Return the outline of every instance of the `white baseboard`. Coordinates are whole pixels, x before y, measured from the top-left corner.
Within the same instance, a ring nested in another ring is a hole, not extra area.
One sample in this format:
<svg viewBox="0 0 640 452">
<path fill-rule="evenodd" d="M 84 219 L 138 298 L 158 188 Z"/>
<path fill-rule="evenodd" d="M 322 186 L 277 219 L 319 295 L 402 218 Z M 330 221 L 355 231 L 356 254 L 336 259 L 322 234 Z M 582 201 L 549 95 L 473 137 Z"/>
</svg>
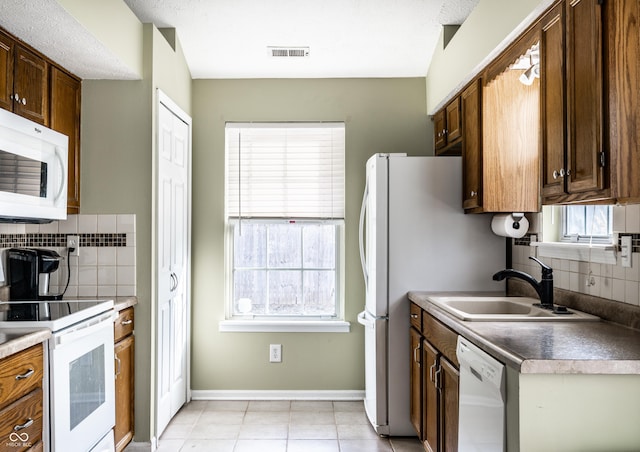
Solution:
<svg viewBox="0 0 640 452">
<path fill-rule="evenodd" d="M 365 394 L 365 390 L 191 390 L 192 400 L 320 400 L 343 401 L 360 401 L 364 399 Z"/>
</svg>

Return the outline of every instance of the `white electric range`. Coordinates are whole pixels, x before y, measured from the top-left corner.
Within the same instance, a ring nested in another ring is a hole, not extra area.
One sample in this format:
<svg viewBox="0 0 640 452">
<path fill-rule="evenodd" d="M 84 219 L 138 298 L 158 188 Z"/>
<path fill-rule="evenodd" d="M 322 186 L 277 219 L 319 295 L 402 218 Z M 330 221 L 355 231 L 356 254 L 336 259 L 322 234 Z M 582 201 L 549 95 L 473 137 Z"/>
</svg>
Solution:
<svg viewBox="0 0 640 452">
<path fill-rule="evenodd" d="M 46 381 L 45 389 L 44 430 L 45 450 L 51 452 L 98 452 L 114 450 L 113 428 L 115 424 L 115 408 L 113 326 L 114 319 L 113 300 L 58 300 L 54 301 L 22 301 L 0 302 L 0 330 L 15 329 L 25 330 L 47 328 L 53 332 L 47 343 L 47 353 L 45 357 Z"/>
</svg>

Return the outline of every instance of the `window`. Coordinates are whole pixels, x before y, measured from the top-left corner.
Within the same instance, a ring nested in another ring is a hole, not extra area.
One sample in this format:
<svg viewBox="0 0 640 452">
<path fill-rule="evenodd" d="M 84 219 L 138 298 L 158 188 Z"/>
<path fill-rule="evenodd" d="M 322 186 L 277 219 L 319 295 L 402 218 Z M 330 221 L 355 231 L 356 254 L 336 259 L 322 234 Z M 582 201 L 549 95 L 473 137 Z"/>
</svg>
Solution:
<svg viewBox="0 0 640 452">
<path fill-rule="evenodd" d="M 343 123 L 228 123 L 226 127 L 226 180 L 228 306 L 228 317 L 233 319 L 276 320 L 336 320 L 342 318 L 342 270 L 344 215 L 344 163 L 345 129 Z"/>
<path fill-rule="evenodd" d="M 578 206 L 563 206 L 562 241 L 579 242 L 611 242 L 612 230 L 612 210 L 611 206 L 603 205 L 582 205 Z"/>
</svg>

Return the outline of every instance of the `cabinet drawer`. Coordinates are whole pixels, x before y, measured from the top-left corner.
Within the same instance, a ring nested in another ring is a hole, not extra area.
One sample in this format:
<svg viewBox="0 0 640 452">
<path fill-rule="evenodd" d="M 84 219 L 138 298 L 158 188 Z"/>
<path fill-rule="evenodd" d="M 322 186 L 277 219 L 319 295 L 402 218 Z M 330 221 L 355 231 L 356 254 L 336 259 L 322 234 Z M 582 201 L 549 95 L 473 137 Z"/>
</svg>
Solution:
<svg viewBox="0 0 640 452">
<path fill-rule="evenodd" d="M 418 331 L 422 331 L 422 309 L 417 305 L 413 303 L 410 303 L 410 322 L 411 326 L 415 327 Z"/>
<path fill-rule="evenodd" d="M 38 388 L 10 405 L 0 412 L 0 452 L 9 451 L 22 451 L 27 450 L 36 444 L 41 439 L 42 433 L 43 391 Z"/>
<path fill-rule="evenodd" d="M 119 312 L 116 320 L 114 326 L 114 338 L 115 342 L 132 333 L 134 329 L 134 307 L 129 307 Z"/>
<path fill-rule="evenodd" d="M 3 406 L 11 402 L 28 393 L 34 389 L 41 386 L 43 377 L 43 344 L 38 344 L 23 351 L 0 360 L 0 406 Z M 3 437 L 0 435 L 0 442 Z"/>
<path fill-rule="evenodd" d="M 423 310 L 422 317 L 423 328 L 422 330 L 423 336 L 452 363 L 459 369 L 459 364 L 456 353 L 457 343 L 457 334 L 432 316 Z"/>
</svg>

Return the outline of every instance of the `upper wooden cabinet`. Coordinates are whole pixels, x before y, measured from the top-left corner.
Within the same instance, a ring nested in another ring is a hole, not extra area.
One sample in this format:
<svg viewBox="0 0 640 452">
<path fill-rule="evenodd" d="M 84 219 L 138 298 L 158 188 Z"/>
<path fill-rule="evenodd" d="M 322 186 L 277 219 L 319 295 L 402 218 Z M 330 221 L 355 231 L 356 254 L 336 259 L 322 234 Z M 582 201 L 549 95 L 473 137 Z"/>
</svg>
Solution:
<svg viewBox="0 0 640 452">
<path fill-rule="evenodd" d="M 5 109 L 64 134 L 68 137 L 68 181 L 67 212 L 71 214 L 79 214 L 80 198 L 80 120 L 81 98 L 81 80 L 66 71 L 37 52 L 8 34 L 0 30 L 0 82 L 4 88 L 0 91 L 0 108 Z"/>
<path fill-rule="evenodd" d="M 539 44 L 539 34 L 534 30 L 529 30 L 487 67 L 483 75 L 482 100 L 482 212 L 537 212 L 540 208 L 540 149 L 539 142 L 540 120 L 540 79 L 534 76 L 527 85 L 520 79 L 524 71 L 519 66 L 530 67 Z"/>
<path fill-rule="evenodd" d="M 640 203 L 640 1 L 622 1 L 610 0 L 605 3 L 605 65 L 607 69 L 605 79 L 606 92 L 605 99 L 608 123 L 606 127 L 610 159 L 612 195 L 618 202 L 624 203 L 631 202 Z"/>
<path fill-rule="evenodd" d="M 40 124 L 48 125 L 48 63 L 45 59 L 18 43 L 9 36 L 0 32 L 0 81 L 4 88 L 0 96 L 0 107 L 4 108 Z"/>
<path fill-rule="evenodd" d="M 441 110 L 436 113 L 433 118 L 434 124 L 434 146 L 436 155 L 459 155 L 461 150 L 462 126 L 462 121 L 460 105 L 460 98 L 456 97 Z"/>
<path fill-rule="evenodd" d="M 542 132 L 542 149 L 543 161 L 542 182 L 544 203 L 553 203 L 581 201 L 608 198 L 612 195 L 608 189 L 607 154 L 605 147 L 604 80 L 603 54 L 604 50 L 604 12 L 601 0 L 566 0 L 556 6 L 543 17 L 541 22 Z"/>
<path fill-rule="evenodd" d="M 79 80 L 56 67 L 51 67 L 50 126 L 51 128 L 66 135 L 69 139 L 68 144 L 68 183 L 67 212 L 71 214 L 79 214 L 80 198 L 80 119 L 81 97 L 81 84 Z"/>
<path fill-rule="evenodd" d="M 462 143 L 463 177 L 463 209 L 481 209 L 483 192 L 482 185 L 483 176 L 482 153 L 482 91 L 481 80 L 479 79 L 470 84 L 461 94 L 462 132 L 464 139 Z"/>
</svg>

